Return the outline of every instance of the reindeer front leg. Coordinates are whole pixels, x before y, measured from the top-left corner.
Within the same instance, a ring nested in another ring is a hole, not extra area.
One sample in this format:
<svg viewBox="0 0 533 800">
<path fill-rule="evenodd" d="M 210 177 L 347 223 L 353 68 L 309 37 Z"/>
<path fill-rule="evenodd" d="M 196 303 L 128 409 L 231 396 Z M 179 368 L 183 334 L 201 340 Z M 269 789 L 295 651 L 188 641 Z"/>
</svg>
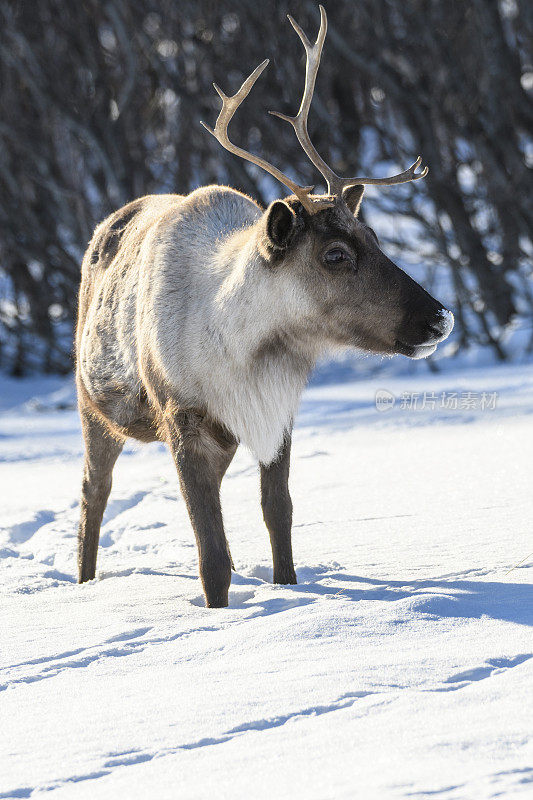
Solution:
<svg viewBox="0 0 533 800">
<path fill-rule="evenodd" d="M 273 582 L 281 584 L 296 584 L 297 582 L 293 561 L 291 537 L 292 519 L 292 503 L 288 487 L 290 460 L 291 436 L 287 433 L 277 460 L 267 467 L 261 465 L 261 500 L 264 520 L 270 535 L 273 558 Z"/>
<path fill-rule="evenodd" d="M 168 442 L 177 468 L 182 492 L 186 503 L 198 546 L 200 575 L 204 590 L 207 607 L 224 607 L 228 605 L 228 595 L 231 578 L 232 563 L 224 531 L 220 500 L 220 482 L 236 450 L 236 443 L 217 426 L 207 422 L 203 416 L 193 411 L 178 411 L 170 414 L 165 412 L 165 421 Z"/>
</svg>

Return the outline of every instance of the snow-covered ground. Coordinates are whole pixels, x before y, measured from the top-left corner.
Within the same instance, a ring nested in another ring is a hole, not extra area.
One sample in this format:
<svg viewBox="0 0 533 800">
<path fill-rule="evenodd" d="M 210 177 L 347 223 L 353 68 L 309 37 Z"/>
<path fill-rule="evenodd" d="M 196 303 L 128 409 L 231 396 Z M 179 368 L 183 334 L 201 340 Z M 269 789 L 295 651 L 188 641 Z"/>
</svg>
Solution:
<svg viewBox="0 0 533 800">
<path fill-rule="evenodd" d="M 239 451 L 222 486 L 225 519 L 235 565 L 229 609 L 205 609 L 198 577 L 194 541 L 169 454 L 162 446 L 128 447 L 119 460 L 101 537 L 98 579 L 80 587 L 75 582 L 75 556 L 82 446 L 70 383 L 56 379 L 0 383 L 0 568 L 2 572 L 0 710 L 0 796 L 10 797 L 99 798 L 274 798 L 337 799 L 434 798 L 449 800 L 533 796 L 533 639 L 532 534 L 533 366 L 521 366 L 314 385 L 305 394 L 294 438 L 291 484 L 295 513 L 293 538 L 299 586 L 272 586 L 268 537 L 260 513 L 257 468 L 246 451 Z M 377 411 L 375 392 L 385 399 Z"/>
</svg>

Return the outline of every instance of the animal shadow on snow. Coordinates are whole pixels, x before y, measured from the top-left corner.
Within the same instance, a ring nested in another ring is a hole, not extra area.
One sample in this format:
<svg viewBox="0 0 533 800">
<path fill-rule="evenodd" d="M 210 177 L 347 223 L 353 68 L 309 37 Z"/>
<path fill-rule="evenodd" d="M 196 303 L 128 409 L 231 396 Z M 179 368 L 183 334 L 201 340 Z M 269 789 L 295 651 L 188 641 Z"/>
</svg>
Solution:
<svg viewBox="0 0 533 800">
<path fill-rule="evenodd" d="M 533 585 L 492 581 L 450 580 L 443 579 L 402 581 L 398 580 L 384 580 L 348 574 L 341 571 L 326 572 L 321 568 L 315 571 L 309 567 L 298 570 L 299 584 L 284 588 L 297 596 L 314 595 L 344 598 L 353 601 L 388 601 L 393 602 L 410 598 L 412 602 L 412 609 L 425 618 L 480 618 L 484 616 L 497 620 L 502 620 L 529 626 L 533 625 Z M 324 579 L 336 581 L 334 586 L 322 583 Z M 358 584 L 358 588 L 352 588 L 349 584 Z"/>
<path fill-rule="evenodd" d="M 271 582 L 271 568 L 256 568 L 251 575 L 233 573 L 230 591 L 230 608 L 257 609 L 255 616 L 274 614 L 316 602 L 319 598 L 358 601 L 395 602 L 407 600 L 411 610 L 423 619 L 464 618 L 478 619 L 485 617 L 529 626 L 533 626 L 533 585 L 492 581 L 477 581 L 456 579 L 402 580 L 384 580 L 345 573 L 336 566 L 332 569 L 323 565 L 315 568 L 305 567 L 297 569 L 299 584 L 279 587 L 283 592 L 283 597 L 262 598 L 256 594 L 257 589 Z M 189 600 L 194 605 L 202 607 L 206 604 L 201 595 Z"/>
</svg>

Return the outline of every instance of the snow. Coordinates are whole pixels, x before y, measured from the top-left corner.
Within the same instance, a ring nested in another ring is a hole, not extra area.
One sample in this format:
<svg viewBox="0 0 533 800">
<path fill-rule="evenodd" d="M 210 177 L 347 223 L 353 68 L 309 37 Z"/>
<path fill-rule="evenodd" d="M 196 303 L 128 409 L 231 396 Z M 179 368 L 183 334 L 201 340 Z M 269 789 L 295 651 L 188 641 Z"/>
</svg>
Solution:
<svg viewBox="0 0 533 800">
<path fill-rule="evenodd" d="M 260 513 L 257 468 L 247 451 L 239 451 L 222 485 L 225 522 L 235 564 L 229 609 L 206 610 L 198 578 L 194 540 L 169 454 L 162 445 L 128 446 L 116 465 L 114 486 L 102 529 L 98 579 L 79 587 L 75 582 L 75 555 L 82 445 L 71 383 L 62 379 L 0 380 L 0 557 L 2 584 L 0 796 L 71 798 L 318 798 L 438 798 L 448 800 L 532 796 L 533 565 L 531 472 L 533 365 L 395 376 L 381 374 L 358 381 L 316 380 L 305 393 L 294 438 L 291 489 L 295 510 L 293 541 L 299 586 L 273 587 L 268 538 Z M 377 411 L 374 397 L 379 390 L 394 399 Z"/>
</svg>

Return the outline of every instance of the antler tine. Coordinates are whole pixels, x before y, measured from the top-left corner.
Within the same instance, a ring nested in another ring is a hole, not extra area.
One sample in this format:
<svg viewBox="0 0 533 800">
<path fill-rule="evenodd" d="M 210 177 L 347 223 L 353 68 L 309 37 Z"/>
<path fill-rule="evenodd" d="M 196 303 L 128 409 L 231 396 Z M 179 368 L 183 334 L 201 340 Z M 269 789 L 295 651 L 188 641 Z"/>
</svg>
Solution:
<svg viewBox="0 0 533 800">
<path fill-rule="evenodd" d="M 328 195 L 334 194 L 334 189 L 339 178 L 326 163 L 316 150 L 310 139 L 307 127 L 307 121 L 313 95 L 327 29 L 327 18 L 324 6 L 319 6 L 321 18 L 320 28 L 314 45 L 312 45 L 303 30 L 289 14 L 289 20 L 301 40 L 306 52 L 306 69 L 304 93 L 298 113 L 293 117 L 272 110 L 269 113 L 291 124 L 304 151 L 314 165 L 323 176 L 328 184 Z"/>
<path fill-rule="evenodd" d="M 316 150 L 311 141 L 308 133 L 307 122 L 327 28 L 327 17 L 324 7 L 320 5 L 321 24 L 316 41 L 312 46 L 303 30 L 289 14 L 289 20 L 301 40 L 306 52 L 306 72 L 304 93 L 298 113 L 293 117 L 277 112 L 268 112 L 291 124 L 304 151 L 327 182 L 329 196 L 341 196 L 344 189 L 350 186 L 361 184 L 386 185 L 400 184 L 425 177 L 428 172 L 427 166 L 418 175 L 415 170 L 421 165 L 421 157 L 417 158 L 416 162 L 403 172 L 395 176 L 380 179 L 360 177 L 350 178 L 342 178 L 329 167 Z"/>
<path fill-rule="evenodd" d="M 415 173 L 421 163 L 421 156 L 405 171 L 389 178 L 368 178 L 364 177 L 342 178 L 327 165 L 315 148 L 310 139 L 307 127 L 307 121 L 313 95 L 327 29 L 327 17 L 324 7 L 319 5 L 321 20 L 316 42 L 312 44 L 303 30 L 289 14 L 289 20 L 301 40 L 306 52 L 306 67 L 304 93 L 298 113 L 294 117 L 273 111 L 268 112 L 291 124 L 305 153 L 327 182 L 328 196 L 315 196 L 311 194 L 313 186 L 304 187 L 297 184 L 277 168 L 258 156 L 254 155 L 232 143 L 228 136 L 228 127 L 234 115 L 270 61 L 266 58 L 251 74 L 233 96 L 227 96 L 217 85 L 213 84 L 222 101 L 222 106 L 213 130 L 205 122 L 200 122 L 206 130 L 213 135 L 226 150 L 260 167 L 290 189 L 298 198 L 306 210 L 312 214 L 335 203 L 336 198 L 341 198 L 344 189 L 356 185 L 390 185 L 404 183 L 425 177 L 428 173 L 427 165 L 419 174 Z"/>
<path fill-rule="evenodd" d="M 428 174 L 429 170 L 426 165 L 418 175 L 416 172 L 422 161 L 421 156 L 418 156 L 415 162 L 406 170 L 394 176 L 386 178 L 375 178 L 357 177 L 345 179 L 339 179 L 343 188 L 360 184 L 369 185 L 392 185 L 404 183 L 424 178 Z"/>
<path fill-rule="evenodd" d="M 316 211 L 320 201 L 313 201 L 310 196 L 314 186 L 303 187 L 297 184 L 278 169 L 260 157 L 254 155 L 232 143 L 228 136 L 227 129 L 236 111 L 248 95 L 256 81 L 269 63 L 269 59 L 265 59 L 251 74 L 243 83 L 239 90 L 232 96 L 227 96 L 217 85 L 213 83 L 215 89 L 221 98 L 223 104 L 213 130 L 202 120 L 201 125 L 217 139 L 220 144 L 228 151 L 260 167 L 270 174 L 287 187 L 295 194 L 309 213 Z"/>
</svg>

